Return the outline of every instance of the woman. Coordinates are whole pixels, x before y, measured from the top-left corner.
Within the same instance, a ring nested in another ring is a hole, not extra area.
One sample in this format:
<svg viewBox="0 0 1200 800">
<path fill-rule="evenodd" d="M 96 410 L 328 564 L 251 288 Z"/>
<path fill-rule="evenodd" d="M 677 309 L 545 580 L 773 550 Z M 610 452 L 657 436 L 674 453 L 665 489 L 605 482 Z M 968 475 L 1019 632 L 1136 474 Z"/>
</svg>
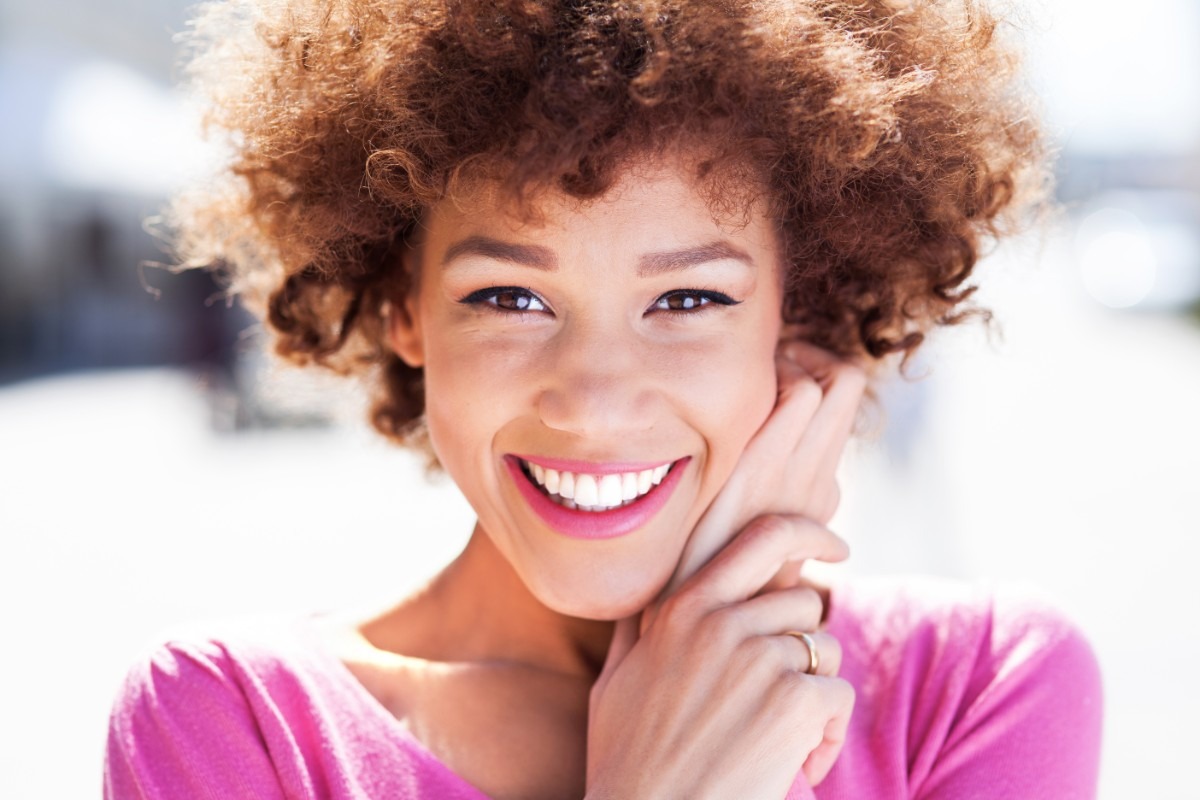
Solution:
<svg viewBox="0 0 1200 800">
<path fill-rule="evenodd" d="M 847 546 L 825 527 L 839 502 L 834 473 L 869 379 L 891 355 L 911 355 L 930 326 L 962 320 L 977 252 L 1025 209 L 1040 181 L 1039 144 L 991 17 L 974 3 L 832 2 L 242 2 L 202 11 L 196 72 L 235 151 L 224 192 L 208 187 L 177 205 L 182 250 L 190 264 L 227 264 L 236 290 L 266 315 L 282 355 L 375 379 L 377 428 L 425 450 L 454 479 L 480 518 L 465 551 L 419 592 L 366 619 L 329 615 L 165 645 L 132 671 L 113 711 L 105 786 L 109 797 L 1068 798 L 1094 795 L 1100 710 L 1097 669 L 1085 641 L 1054 613 L 1007 596 L 924 584 L 818 586 L 798 575 L 805 560 L 844 560 Z"/>
</svg>

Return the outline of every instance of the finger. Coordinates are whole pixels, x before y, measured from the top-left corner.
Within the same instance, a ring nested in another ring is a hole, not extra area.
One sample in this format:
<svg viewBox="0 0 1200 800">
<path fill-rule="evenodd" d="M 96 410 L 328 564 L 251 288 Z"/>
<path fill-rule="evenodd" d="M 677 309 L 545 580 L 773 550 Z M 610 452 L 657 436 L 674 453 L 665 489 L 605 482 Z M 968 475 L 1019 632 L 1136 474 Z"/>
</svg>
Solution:
<svg viewBox="0 0 1200 800">
<path fill-rule="evenodd" d="M 741 531 L 735 539 L 698 572 L 680 591 L 693 590 L 706 596 L 713 605 L 725 605 L 751 597 L 764 587 L 785 561 L 811 558 L 832 562 L 844 560 L 849 554 L 847 543 L 831 531 L 810 519 L 796 516 L 766 515 L 755 519 Z"/>
<path fill-rule="evenodd" d="M 840 455 L 851 433 L 860 408 L 865 388 L 865 380 L 852 373 L 846 373 L 831 384 L 820 406 L 814 413 L 808 429 L 809 435 L 800 441 L 796 449 L 798 453 L 806 450 L 813 455 L 820 455 L 831 451 Z"/>
<path fill-rule="evenodd" d="M 798 367 L 780 362 L 779 395 L 774 410 L 751 440 L 726 484 L 689 540 L 681 559 L 664 592 L 664 596 L 673 592 L 707 563 L 727 544 L 732 534 L 743 526 L 749 519 L 740 509 L 747 506 L 759 512 L 771 510 L 767 503 L 775 498 L 754 499 L 753 482 L 759 479 L 760 469 L 779 469 L 786 465 L 799 437 L 808 426 L 821 404 L 822 395 L 819 386 Z"/>
<path fill-rule="evenodd" d="M 804 428 L 795 432 L 774 432 L 771 438 L 784 446 L 791 445 L 785 460 L 775 460 L 789 477 L 791 488 L 789 495 L 800 500 L 800 505 L 792 507 L 774 507 L 770 510 L 805 514 L 825 524 L 834 515 L 840 499 L 836 478 L 836 472 L 856 419 L 865 381 L 860 370 L 846 364 L 823 367 L 828 377 L 817 407 L 803 422 Z M 778 369 L 780 384 L 787 385 L 790 375 L 802 374 L 804 382 L 811 386 L 816 383 L 811 373 L 782 356 Z"/>
<path fill-rule="evenodd" d="M 807 585 L 802 575 L 804 560 L 795 560 L 785 562 L 759 593 L 762 594 Z M 815 520 L 824 524 L 823 520 Z"/>
<path fill-rule="evenodd" d="M 802 339 L 794 339 L 781 343 L 779 350 L 785 357 L 794 362 L 807 372 L 826 390 L 838 372 L 843 368 L 849 366 L 866 374 L 865 366 L 859 361 L 846 359 Z"/>
<path fill-rule="evenodd" d="M 841 496 L 837 474 L 855 425 L 860 396 L 852 396 L 842 403 L 832 392 L 815 416 L 808 435 L 799 442 L 786 467 L 796 476 L 796 496 L 804 498 L 803 506 L 794 510 L 825 524 L 831 520 L 840 503 Z"/>
<path fill-rule="evenodd" d="M 673 593 L 728 543 L 732 531 L 738 530 L 749 517 L 742 517 L 739 509 L 747 505 L 760 511 L 770 510 L 775 498 L 753 499 L 753 483 L 760 472 L 750 469 L 753 464 L 772 469 L 786 468 L 790 458 L 794 462 L 797 442 L 805 439 L 823 402 L 823 391 L 813 378 L 794 361 L 781 355 L 777 360 L 778 397 L 775 408 L 748 445 L 727 483 L 689 539 L 681 560 L 661 596 L 665 598 Z M 797 472 L 804 475 L 821 474 L 812 470 L 813 464 L 823 464 L 826 438 L 813 448 L 823 455 Z M 837 503 L 826 500 L 819 511 L 823 522 L 829 518 Z M 847 437 L 853 420 L 853 411 L 844 425 Z M 810 488 L 806 486 L 799 492 L 806 497 Z M 836 459 L 829 472 L 836 468 Z"/>
<path fill-rule="evenodd" d="M 792 471 L 799 476 L 810 475 L 809 483 L 800 492 L 809 501 L 801 511 L 823 523 L 829 522 L 841 500 L 835 476 L 855 424 L 866 386 L 866 373 L 849 363 L 825 364 L 825 394 L 804 435 L 799 439 L 791 456 Z"/>
<path fill-rule="evenodd" d="M 785 632 L 780 638 L 783 645 L 789 648 L 788 663 L 793 671 L 829 677 L 835 676 L 839 673 L 842 660 L 842 648 L 837 638 L 825 631 L 805 631 Z M 811 649 L 803 637 L 794 634 L 801 632 L 806 633 L 812 644 Z"/>
<path fill-rule="evenodd" d="M 824 603 L 819 593 L 808 585 L 771 592 L 760 593 L 743 602 L 732 604 L 719 611 L 735 618 L 740 629 L 751 635 L 774 635 L 788 630 L 813 631 L 821 624 L 824 608 Z"/>
<path fill-rule="evenodd" d="M 802 365 L 802 369 L 822 386 L 823 398 L 820 407 L 814 412 L 809 429 L 812 433 L 800 441 L 797 451 L 804 449 L 807 456 L 820 455 L 832 452 L 839 457 L 852 430 L 867 384 L 866 372 L 847 361 L 823 365 L 818 373 L 811 372 Z"/>
<path fill-rule="evenodd" d="M 791 434 L 785 441 L 794 441 L 808 429 L 823 400 L 824 390 L 815 377 L 793 360 L 781 356 L 776 359 L 777 399 L 773 412 L 764 424 L 762 429 L 773 428 L 776 434 L 784 432 Z M 777 441 L 777 436 L 764 437 L 765 441 Z"/>
<path fill-rule="evenodd" d="M 748 443 L 717 502 L 724 500 L 737 504 L 754 506 L 758 489 L 761 485 L 762 470 L 779 470 L 784 466 L 811 425 L 814 417 L 822 405 L 823 393 L 816 381 L 795 363 L 779 356 L 776 361 L 777 397 L 773 409 Z M 726 542 L 722 541 L 696 563 L 696 568 Z M 701 551 L 710 548 L 697 548 L 697 556 Z M 739 520 L 739 526 L 749 519 Z M 759 506 L 759 512 L 768 510 Z"/>
<path fill-rule="evenodd" d="M 828 690 L 824 695 L 828 700 L 831 713 L 823 734 L 822 742 L 810 753 L 803 766 L 803 773 L 811 786 L 815 786 L 824 780 L 833 766 L 845 742 L 855 698 L 854 692 L 850 684 L 839 678 L 825 678 L 818 676 L 811 680 L 824 683 Z"/>
</svg>

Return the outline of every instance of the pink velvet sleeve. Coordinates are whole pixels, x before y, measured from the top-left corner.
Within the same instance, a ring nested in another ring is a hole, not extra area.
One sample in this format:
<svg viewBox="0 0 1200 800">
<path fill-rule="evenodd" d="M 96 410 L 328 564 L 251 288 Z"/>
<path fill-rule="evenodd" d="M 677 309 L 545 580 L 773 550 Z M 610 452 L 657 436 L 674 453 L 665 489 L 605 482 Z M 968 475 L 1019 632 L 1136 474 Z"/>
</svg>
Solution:
<svg viewBox="0 0 1200 800">
<path fill-rule="evenodd" d="M 924 772 L 913 798 L 920 800 L 960 800 L 1012 798 L 1027 800 L 1090 800 L 1096 796 L 1102 716 L 1101 681 L 1098 666 L 1090 646 L 1076 628 L 1056 613 L 1038 610 L 1016 619 L 993 619 L 991 642 L 964 693 L 962 706 L 952 715 L 937 754 L 928 756 L 916 767 Z"/>
<path fill-rule="evenodd" d="M 217 637 L 175 639 L 132 667 L 112 709 L 105 769 L 105 797 L 111 800 L 240 798 L 304 800 L 362 800 L 391 799 L 485 800 L 483 794 L 437 759 L 363 687 L 334 655 L 325 650 L 311 618 L 264 618 L 220 626 Z"/>
<path fill-rule="evenodd" d="M 1095 797 L 1101 717 L 1100 675 L 1090 648 L 1076 628 L 1049 608 L 1012 597 L 919 581 L 835 591 L 830 627 L 844 648 L 841 674 L 856 688 L 857 700 L 846 745 L 828 778 L 813 790 L 799 777 L 788 800 L 1002 800 L 1085 800 Z M 426 752 L 335 660 L 303 641 L 279 643 L 260 634 L 232 648 L 226 640 L 177 641 L 159 648 L 130 671 L 113 707 L 105 766 L 105 797 L 114 800 L 162 798 L 327 798 L 353 800 L 384 797 L 482 800 L 483 795 Z"/>
<path fill-rule="evenodd" d="M 172 643 L 163 646 L 129 672 L 114 705 L 109 727 L 104 778 L 104 797 L 110 800 L 156 800 L 160 798 L 283 798 L 286 794 L 245 698 L 223 661 L 223 651 L 215 644 Z"/>
<path fill-rule="evenodd" d="M 951 583 L 907 583 L 844 594 L 830 627 L 844 647 L 842 675 L 855 686 L 857 698 L 848 741 L 831 774 L 814 792 L 818 800 L 849 800 L 853 798 L 911 798 L 917 800 L 1089 800 L 1096 796 L 1102 714 L 1101 676 L 1092 650 L 1078 629 L 1054 609 L 1012 593 L 984 591 Z"/>
</svg>

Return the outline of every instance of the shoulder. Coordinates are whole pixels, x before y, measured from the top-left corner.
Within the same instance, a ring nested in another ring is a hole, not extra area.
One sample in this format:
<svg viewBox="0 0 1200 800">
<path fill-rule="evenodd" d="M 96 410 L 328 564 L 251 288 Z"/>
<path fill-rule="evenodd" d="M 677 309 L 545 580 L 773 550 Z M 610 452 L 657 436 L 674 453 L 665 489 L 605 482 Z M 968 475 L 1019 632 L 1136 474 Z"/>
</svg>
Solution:
<svg viewBox="0 0 1200 800">
<path fill-rule="evenodd" d="M 181 630 L 164 637 L 134 659 L 119 690 L 114 707 L 114 720 L 119 721 L 152 712 L 158 717 L 183 707 L 194 713 L 198 706 L 214 704 L 248 706 L 258 695 L 269 694 L 276 683 L 295 669 L 300 648 L 298 640 L 299 620 L 272 619 L 215 624 L 207 631 Z"/>
<path fill-rule="evenodd" d="M 323 624 L 310 617 L 260 619 L 209 627 L 209 632 L 173 635 L 146 651 L 129 670 L 113 704 L 105 760 L 105 797 L 109 800 L 254 797 L 258 800 L 312 798 L 355 800 L 378 797 L 438 797 L 450 800 L 477 800 L 481 795 L 434 758 L 368 693 L 329 646 Z"/>
<path fill-rule="evenodd" d="M 873 656 L 886 656 L 888 665 L 914 660 L 930 663 L 930 658 L 958 661 L 969 655 L 975 668 L 1012 669 L 1024 663 L 1060 662 L 1094 672 L 1096 662 L 1090 646 L 1080 629 L 1048 599 L 1028 589 L 972 583 L 920 576 L 909 577 L 854 579 L 832 589 L 830 626 L 856 646 L 869 648 Z"/>
<path fill-rule="evenodd" d="M 830 628 L 844 647 L 843 675 L 857 688 L 855 723 L 876 736 L 867 756 L 877 762 L 889 762 L 908 786 L 927 789 L 912 796 L 1066 798 L 1094 794 L 1102 715 L 1101 675 L 1092 648 L 1079 628 L 1050 602 L 1027 590 L 925 578 L 854 580 L 832 590 Z M 1003 774 L 1004 791 L 989 789 Z M 879 746 L 881 731 L 890 745 Z M 937 786 L 948 787 L 942 795 L 933 792 Z"/>
<path fill-rule="evenodd" d="M 111 711 L 105 767 L 106 797 L 253 796 L 265 798 L 282 797 L 291 774 L 301 776 L 304 752 L 316 743 L 302 741 L 312 727 L 290 724 L 306 715 L 304 683 L 311 681 L 298 630 L 301 621 L 279 619 L 217 625 L 212 634 L 182 633 L 168 637 L 135 659 L 118 691 Z"/>
</svg>

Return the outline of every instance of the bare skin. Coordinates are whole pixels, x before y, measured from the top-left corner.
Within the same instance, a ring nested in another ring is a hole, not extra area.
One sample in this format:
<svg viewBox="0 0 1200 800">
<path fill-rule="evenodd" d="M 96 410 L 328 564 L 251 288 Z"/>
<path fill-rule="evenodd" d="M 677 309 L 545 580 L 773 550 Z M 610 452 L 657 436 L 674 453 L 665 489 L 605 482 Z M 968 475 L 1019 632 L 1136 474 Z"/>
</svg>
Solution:
<svg viewBox="0 0 1200 800">
<path fill-rule="evenodd" d="M 603 663 L 612 635 L 613 623 L 574 619 L 548 610 L 531 595 L 485 535 L 476 530 L 463 554 L 419 593 L 378 617 L 342 628 L 341 657 L 367 689 L 449 768 L 494 798 L 562 798 L 584 796 L 588 694 Z"/>
<path fill-rule="evenodd" d="M 525 591 L 505 596 L 507 602 L 529 602 L 529 615 L 500 615 L 502 592 L 486 594 L 497 603 L 491 607 L 480 593 L 455 590 L 455 585 L 517 578 L 481 534 L 473 537 L 462 555 L 423 590 L 370 620 L 332 619 L 326 631 L 335 650 L 366 689 L 445 765 L 494 799 L 584 797 L 589 693 L 598 677 L 612 639 L 613 623 L 575 619 L 549 612 Z M 506 636 L 497 634 L 516 618 L 526 623 Z"/>
<path fill-rule="evenodd" d="M 638 314 L 589 317 L 594 299 L 609 313 L 622 309 L 620 293 L 585 272 L 569 273 L 593 251 L 570 248 L 597 230 L 597 251 L 617 264 L 634 262 L 610 243 L 653 241 L 653 210 L 664 194 L 681 191 L 670 230 L 707 242 L 714 235 L 698 213 L 680 213 L 690 198 L 672 175 L 647 180 L 654 192 L 641 199 L 635 191 L 580 221 L 560 213 L 563 225 L 540 236 L 561 257 L 567 283 L 546 283 L 546 304 L 554 309 L 522 320 L 522 328 L 488 328 L 499 323 L 467 319 L 468 334 L 438 320 L 438 288 L 423 271 L 420 306 L 415 300 L 393 331 L 393 346 L 409 363 L 427 364 L 453 351 L 459 368 L 470 370 L 473 350 L 448 351 L 434 340 L 441 333 L 452 342 L 482 330 L 502 346 L 506 338 L 548 331 L 514 353 L 572 335 L 571 346 L 587 350 L 598 336 L 594 371 L 611 367 L 603 361 L 627 333 L 635 338 L 667 339 L 675 349 L 710 348 L 705 368 L 719 376 L 727 346 L 729 376 L 763 375 L 728 390 L 750 393 L 725 400 L 736 407 L 766 409 L 743 433 L 730 416 L 704 417 L 706 399 L 720 380 L 696 391 L 696 374 L 665 378 L 661 367 L 638 376 L 636 359 L 617 362 L 628 379 L 616 384 L 572 373 L 563 396 L 516 398 L 497 422 L 471 421 L 452 430 L 437 430 L 438 409 L 430 409 L 435 445 L 482 518 L 463 553 L 424 589 L 376 617 L 330 623 L 331 642 L 362 684 L 456 774 L 495 798 L 660 796 L 781 797 L 800 770 L 818 783 L 836 759 L 854 693 L 835 677 L 841 654 L 835 639 L 818 631 L 823 670 L 804 676 L 808 649 L 785 630 L 817 631 L 829 600 L 798 579 L 798 566 L 807 558 L 840 560 L 846 546 L 823 528 L 838 503 L 835 472 L 865 381 L 861 372 L 803 344 L 775 357 L 780 332 L 775 282 L 747 282 L 741 269 L 717 267 L 702 279 L 742 301 L 736 317 L 723 311 L 668 324 L 653 311 L 638 312 L 663 286 L 644 287 L 630 276 L 630 306 Z M 504 506 L 506 495 L 488 488 L 487 461 L 470 448 L 513 431 L 530 436 L 523 409 L 528 401 L 546 440 L 572 457 L 591 453 L 600 436 L 587 427 L 598 408 L 609 435 L 629 421 L 612 415 L 615 399 L 641 403 L 636 422 L 686 445 L 698 468 L 657 527 L 622 538 L 606 549 L 540 539 L 488 505 Z M 561 373 L 534 374 L 549 357 L 523 367 L 529 383 L 557 392 Z M 524 274 L 491 264 L 484 279 L 502 286 L 525 285 Z M 746 254 L 770 246 L 751 224 L 735 242 Z M 503 382 L 488 391 L 489 413 L 504 409 Z M 471 382 L 440 378 L 458 391 L 430 392 L 433 398 L 459 397 Z M 575 409 L 562 399 L 600 392 Z M 453 437 L 478 422 L 479 434 Z M 579 573 L 580 553 L 593 560 Z"/>
</svg>

